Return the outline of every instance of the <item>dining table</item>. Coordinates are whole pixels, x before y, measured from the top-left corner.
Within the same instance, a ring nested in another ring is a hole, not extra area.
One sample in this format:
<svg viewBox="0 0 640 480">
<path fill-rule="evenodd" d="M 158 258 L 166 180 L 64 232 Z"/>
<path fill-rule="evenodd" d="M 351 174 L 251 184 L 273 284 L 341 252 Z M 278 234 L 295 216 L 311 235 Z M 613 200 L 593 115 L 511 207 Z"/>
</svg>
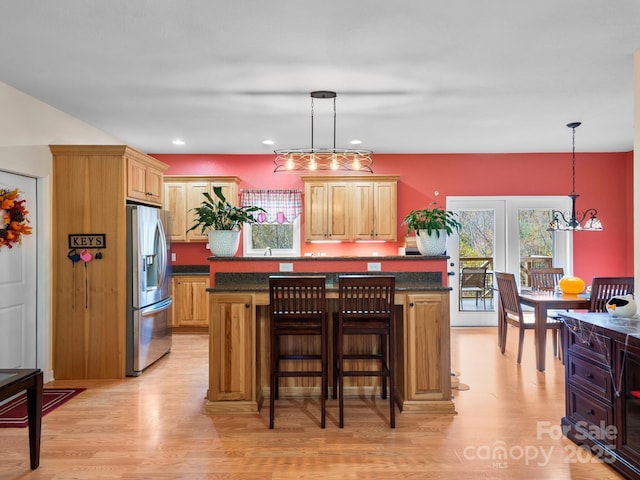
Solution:
<svg viewBox="0 0 640 480">
<path fill-rule="evenodd" d="M 537 370 L 541 372 L 545 372 L 545 365 L 547 330 L 546 326 L 548 313 L 549 310 L 585 310 L 589 309 L 590 303 L 589 295 L 579 294 L 573 294 L 557 293 L 553 291 L 545 291 L 529 289 L 522 289 L 519 294 L 519 300 L 522 305 L 526 305 L 533 308 L 535 318 L 534 337 Z M 503 331 L 498 334 L 503 335 Z"/>
</svg>

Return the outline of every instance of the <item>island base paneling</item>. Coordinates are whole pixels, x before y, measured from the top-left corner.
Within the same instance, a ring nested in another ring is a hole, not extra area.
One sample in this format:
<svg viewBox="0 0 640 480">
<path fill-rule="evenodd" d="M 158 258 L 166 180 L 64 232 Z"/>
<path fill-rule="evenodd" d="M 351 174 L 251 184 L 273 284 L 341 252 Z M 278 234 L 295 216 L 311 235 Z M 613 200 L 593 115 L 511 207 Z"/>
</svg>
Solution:
<svg viewBox="0 0 640 480">
<path fill-rule="evenodd" d="M 249 413 L 258 412 L 269 393 L 269 323 L 268 296 L 266 292 L 253 291 L 228 293 L 211 289 L 210 358 L 210 375 L 209 390 L 205 409 L 206 413 Z M 456 414 L 451 397 L 451 384 L 448 311 L 449 299 L 448 289 L 425 292 L 398 291 L 395 299 L 397 320 L 396 371 L 395 402 L 401 412 Z M 320 396 L 320 379 L 309 377 L 282 378 L 280 396 Z M 379 395 L 380 379 L 373 377 L 348 378 L 345 390 L 346 396 L 362 396 Z M 311 350 L 317 347 L 310 338 L 291 338 L 284 342 L 283 347 Z M 363 336 L 352 340 L 346 346 L 346 351 L 372 348 L 375 339 Z M 329 292 L 327 301 L 329 334 L 332 335 L 332 314 L 337 308 L 337 292 Z M 284 368 L 299 369 L 299 365 L 292 361 Z M 313 369 L 312 364 L 301 367 Z M 330 370 L 330 393 L 332 375 Z"/>
</svg>

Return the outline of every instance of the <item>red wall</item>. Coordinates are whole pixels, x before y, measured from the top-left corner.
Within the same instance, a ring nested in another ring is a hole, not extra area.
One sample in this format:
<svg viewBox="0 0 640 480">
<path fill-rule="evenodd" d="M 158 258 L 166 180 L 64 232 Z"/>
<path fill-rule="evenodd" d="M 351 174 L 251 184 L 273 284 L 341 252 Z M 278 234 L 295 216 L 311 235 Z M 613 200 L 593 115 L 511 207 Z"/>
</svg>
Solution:
<svg viewBox="0 0 640 480">
<path fill-rule="evenodd" d="M 302 252 L 324 252 L 328 255 L 370 255 L 374 252 L 384 255 L 395 255 L 406 234 L 406 227 L 400 225 L 404 216 L 411 210 L 425 207 L 435 198 L 434 192 L 439 191 L 438 203 L 444 207 L 448 196 L 569 195 L 571 188 L 571 153 L 524 154 L 374 154 L 373 168 L 376 174 L 400 175 L 398 185 L 398 244 L 302 244 Z M 577 209 L 596 207 L 605 228 L 604 232 L 584 232 L 574 234 L 574 273 L 588 281 L 593 276 L 633 275 L 633 215 L 632 152 L 619 153 L 578 153 L 576 161 L 576 189 L 580 196 L 577 202 Z M 273 173 L 273 155 L 165 154 L 153 154 L 154 157 L 170 165 L 166 175 L 232 175 L 241 178 L 240 188 L 304 188 L 299 174 Z M 182 244 L 174 243 L 171 250 L 178 255 L 175 264 L 186 265 L 206 264 L 209 253 L 204 244 Z"/>
</svg>

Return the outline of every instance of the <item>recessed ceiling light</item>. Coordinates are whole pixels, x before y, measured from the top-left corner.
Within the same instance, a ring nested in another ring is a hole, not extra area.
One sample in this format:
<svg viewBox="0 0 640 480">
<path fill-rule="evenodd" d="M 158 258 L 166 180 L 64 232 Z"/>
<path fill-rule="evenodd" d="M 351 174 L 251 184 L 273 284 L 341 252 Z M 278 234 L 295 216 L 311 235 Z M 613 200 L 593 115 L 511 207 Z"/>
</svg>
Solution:
<svg viewBox="0 0 640 480">
<path fill-rule="evenodd" d="M 184 145 L 185 143 L 185 141 L 181 139 L 175 139 L 171 142 L 175 145 Z"/>
<path fill-rule="evenodd" d="M 266 139 L 268 140 L 263 140 L 262 143 L 264 145 L 274 145 L 274 141 L 272 140 Z"/>
<path fill-rule="evenodd" d="M 358 145 L 362 144 L 362 141 L 360 140 L 352 140 L 351 139 L 350 144 L 354 145 Z"/>
</svg>

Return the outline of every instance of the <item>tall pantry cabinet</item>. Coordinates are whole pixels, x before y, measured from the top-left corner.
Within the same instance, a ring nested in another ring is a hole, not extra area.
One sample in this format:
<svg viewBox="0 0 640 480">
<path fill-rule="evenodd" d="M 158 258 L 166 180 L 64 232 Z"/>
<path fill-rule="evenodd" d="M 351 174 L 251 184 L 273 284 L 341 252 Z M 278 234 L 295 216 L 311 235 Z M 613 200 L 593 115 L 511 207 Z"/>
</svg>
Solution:
<svg viewBox="0 0 640 480">
<path fill-rule="evenodd" d="M 163 195 L 162 174 L 169 166 L 129 146 L 69 146 L 51 145 L 50 149 L 53 156 L 53 193 L 52 214 L 53 218 L 52 259 L 53 275 L 53 366 L 55 379 L 97 379 L 125 377 L 126 343 L 126 201 L 160 207 Z M 104 238 L 104 248 L 88 248 L 86 253 L 91 254 L 91 260 L 85 263 L 79 256 L 85 246 L 93 246 Z M 70 235 L 74 236 L 76 245 L 70 244 Z M 103 258 L 95 259 L 97 252 Z"/>
</svg>

